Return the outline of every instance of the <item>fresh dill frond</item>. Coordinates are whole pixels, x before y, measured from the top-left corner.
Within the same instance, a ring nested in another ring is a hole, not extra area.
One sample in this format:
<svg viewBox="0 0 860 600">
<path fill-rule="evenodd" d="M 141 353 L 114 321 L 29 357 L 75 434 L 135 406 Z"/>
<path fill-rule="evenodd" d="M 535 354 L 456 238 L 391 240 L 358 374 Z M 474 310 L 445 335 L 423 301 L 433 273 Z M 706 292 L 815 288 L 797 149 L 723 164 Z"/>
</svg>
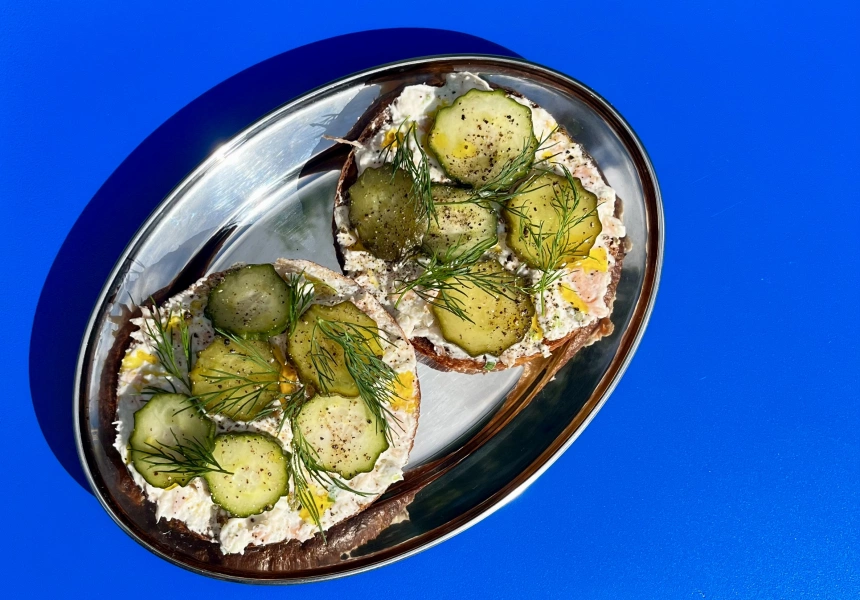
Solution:
<svg viewBox="0 0 860 600">
<path fill-rule="evenodd" d="M 397 308 L 407 292 L 412 291 L 426 302 L 432 305 L 448 311 L 462 319 L 473 322 L 466 313 L 463 298 L 466 294 L 462 284 L 466 282 L 492 295 L 513 298 L 509 295 L 515 291 L 514 281 L 510 274 L 505 272 L 487 272 L 474 269 L 486 252 L 496 244 L 496 240 L 491 238 L 483 241 L 461 254 L 462 244 L 458 242 L 447 248 L 443 255 L 434 254 L 427 258 L 418 259 L 419 264 L 423 267 L 422 273 L 412 280 L 398 280 L 399 285 L 393 293 L 398 296 L 393 307 Z"/>
<path fill-rule="evenodd" d="M 394 385 L 397 375 L 393 368 L 378 356 L 370 342 L 375 341 L 378 346 L 389 341 L 380 334 L 378 329 L 347 322 L 329 320 L 318 318 L 311 335 L 311 349 L 310 358 L 317 373 L 321 391 L 327 394 L 335 379 L 334 368 L 337 364 L 337 357 L 331 350 L 320 343 L 320 339 L 327 339 L 341 348 L 345 367 L 355 382 L 360 397 L 382 427 L 386 437 L 390 442 L 390 427 L 389 420 L 398 420 L 388 407 L 396 397 Z"/>
<path fill-rule="evenodd" d="M 511 194 L 504 192 L 516 182 L 515 176 L 520 173 L 538 167 L 541 163 L 545 162 L 558 155 L 558 153 L 541 159 L 536 158 L 538 154 L 543 152 L 557 144 L 546 145 L 559 126 L 557 126 L 533 145 L 530 139 L 525 140 L 519 153 L 504 163 L 498 173 L 480 186 L 475 188 L 475 197 L 483 199 L 490 199 L 501 202 Z"/>
<path fill-rule="evenodd" d="M 218 472 L 226 474 L 233 474 L 221 467 L 209 446 L 193 438 L 181 441 L 172 429 L 170 431 L 174 439 L 175 444 L 147 443 L 149 450 L 134 450 L 137 454 L 143 456 L 143 461 L 162 472 L 194 477 L 211 472 Z"/>
<path fill-rule="evenodd" d="M 288 288 L 288 319 L 287 336 L 292 335 L 301 316 L 313 302 L 315 298 L 315 290 L 313 284 L 304 279 L 304 271 L 298 274 L 289 274 L 285 280 Z"/>
<path fill-rule="evenodd" d="M 417 126 L 414 121 L 404 120 L 398 127 L 392 141 L 383 147 L 382 158 L 383 162 L 391 162 L 394 174 L 398 170 L 402 170 L 409 174 L 413 182 L 409 197 L 415 203 L 419 213 L 426 215 L 428 219 L 437 220 L 436 208 L 432 195 L 432 184 L 429 158 L 418 137 Z M 419 159 L 416 165 L 414 151 L 418 152 Z M 405 126 L 407 131 L 402 131 Z"/>
<path fill-rule="evenodd" d="M 282 431 L 284 426 L 288 421 L 292 422 L 296 417 L 302 405 L 306 399 L 306 388 L 302 385 L 297 383 L 297 389 L 289 394 L 283 394 L 280 400 L 280 404 L 279 408 L 281 412 L 280 420 L 277 430 L 278 434 Z"/>
<path fill-rule="evenodd" d="M 321 489 L 326 490 L 333 486 L 360 496 L 367 496 L 368 494 L 355 489 L 346 484 L 339 476 L 321 466 L 316 451 L 312 448 L 298 428 L 294 428 L 289 463 L 289 476 L 293 483 L 291 494 L 291 500 L 294 507 L 301 507 L 305 509 L 325 540 L 325 534 L 321 522 L 321 515 L 316 503 L 316 498 L 311 486 L 311 482 Z"/>
<path fill-rule="evenodd" d="M 152 343 L 156 357 L 159 363 L 169 376 L 166 380 L 171 389 L 166 389 L 149 386 L 143 390 L 149 393 L 191 393 L 191 384 L 188 374 L 191 367 L 192 354 L 190 334 L 188 324 L 180 310 L 177 314 L 172 307 L 168 312 L 166 323 L 153 298 L 150 298 L 152 305 L 150 309 L 151 319 L 144 319 L 143 330 Z M 177 389 L 177 382 L 183 385 L 184 389 Z M 178 340 L 173 330 L 178 329 Z M 175 321 L 176 328 L 172 327 Z M 175 346 L 178 342 L 179 349 Z"/>
<path fill-rule="evenodd" d="M 538 154 L 542 153 L 555 146 L 558 142 L 549 143 L 552 136 L 558 129 L 557 125 L 538 141 L 536 149 L 527 139 L 518 154 L 505 162 L 499 172 L 494 177 L 473 189 L 470 197 L 455 203 L 485 203 L 489 202 L 503 207 L 510 200 L 523 193 L 530 185 L 546 168 L 546 164 L 561 153 L 555 153 L 542 158 L 536 158 Z M 511 189 L 516 182 L 513 178 L 516 174 L 528 169 L 531 171 L 522 183 Z"/>
</svg>

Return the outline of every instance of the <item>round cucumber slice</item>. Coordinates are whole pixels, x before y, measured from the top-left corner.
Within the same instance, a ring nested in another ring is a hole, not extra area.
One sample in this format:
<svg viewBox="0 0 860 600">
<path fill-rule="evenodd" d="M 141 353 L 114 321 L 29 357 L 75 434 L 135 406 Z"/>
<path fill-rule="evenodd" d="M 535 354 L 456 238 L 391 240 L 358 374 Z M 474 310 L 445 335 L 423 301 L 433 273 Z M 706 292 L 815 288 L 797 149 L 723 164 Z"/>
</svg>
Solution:
<svg viewBox="0 0 860 600">
<path fill-rule="evenodd" d="M 597 196 L 585 189 L 579 179 L 574 177 L 568 178 L 547 172 L 531 181 L 523 191 L 510 200 L 504 214 L 508 229 L 507 240 L 508 245 L 520 259 L 533 268 L 544 270 L 554 270 L 577 258 L 587 256 L 602 229 L 597 210 Z M 538 232 L 542 240 L 539 245 L 537 238 Z"/>
<path fill-rule="evenodd" d="M 265 340 L 284 331 L 288 325 L 290 304 L 288 286 L 271 264 L 246 265 L 227 274 L 221 282 L 209 292 L 206 314 L 212 321 L 215 328 L 225 330 L 247 339 Z"/>
<path fill-rule="evenodd" d="M 487 91 L 473 89 L 456 99 L 451 106 L 439 110 L 433 126 L 428 135 L 428 146 L 448 175 L 457 181 L 477 187 L 486 187 L 490 189 L 507 189 L 530 171 L 538 144 L 533 132 L 531 109 L 509 98 L 503 90 Z"/>
<path fill-rule="evenodd" d="M 498 356 L 511 346 L 523 339 L 529 330 L 535 310 L 532 299 L 515 288 L 516 276 L 505 271 L 497 261 L 487 260 L 474 265 L 471 270 L 478 274 L 498 276 L 502 283 L 508 275 L 512 284 L 505 294 L 494 295 L 477 286 L 466 277 L 455 277 L 445 281 L 455 288 L 447 293 L 461 302 L 465 319 L 436 304 L 431 307 L 439 325 L 443 337 L 461 348 L 473 357 L 485 354 Z"/>
<path fill-rule="evenodd" d="M 378 458 L 389 446 L 385 436 L 383 425 L 368 409 L 362 399 L 335 395 L 317 395 L 303 406 L 293 425 L 294 429 L 300 433 L 315 452 L 319 463 L 327 471 L 336 472 L 347 480 L 360 473 L 370 472 L 374 467 Z"/>
<path fill-rule="evenodd" d="M 211 447 L 215 429 L 214 423 L 203 415 L 190 401 L 187 396 L 179 394 L 156 394 L 140 409 L 134 415 L 134 427 L 129 441 L 131 458 L 135 468 L 150 485 L 159 488 L 168 488 L 175 484 L 184 486 L 194 477 L 181 470 L 182 456 L 168 448 L 195 442 L 206 447 Z M 153 453 L 160 451 L 167 456 L 157 456 Z"/>
<path fill-rule="evenodd" d="M 449 260 L 456 258 L 481 244 L 494 243 L 497 237 L 497 221 L 495 213 L 485 205 L 473 202 L 467 202 L 472 196 L 471 191 L 447 186 L 434 186 L 432 192 L 436 203 L 436 219 L 431 219 L 423 243 L 423 248 L 428 254 Z"/>
<path fill-rule="evenodd" d="M 288 459 L 277 440 L 266 434 L 244 432 L 220 435 L 215 438 L 213 452 L 214 458 L 226 473 L 210 472 L 204 475 L 214 502 L 236 517 L 246 517 L 261 513 L 272 508 L 288 490 Z"/>
<path fill-rule="evenodd" d="M 249 340 L 234 341 L 217 335 L 213 342 L 199 353 L 196 364 L 189 374 L 192 385 L 192 392 L 209 413 L 217 413 L 238 421 L 250 421 L 257 417 L 263 409 L 272 404 L 279 392 L 279 366 L 268 342 Z"/>
<path fill-rule="evenodd" d="M 342 347 L 334 341 L 325 337 L 317 328 L 317 320 L 321 319 L 334 322 L 350 323 L 356 325 L 366 331 L 365 338 L 372 352 L 381 357 L 383 353 L 378 336 L 378 327 L 376 322 L 347 300 L 334 306 L 312 305 L 300 318 L 293 333 L 288 340 L 287 347 L 291 361 L 295 366 L 302 382 L 326 393 L 341 394 L 348 396 L 359 396 L 359 391 L 353 378 L 347 368 Z M 320 374 L 317 369 L 321 361 L 325 364 L 329 378 L 321 381 Z M 316 364 L 314 358 L 314 348 L 315 342 L 319 349 Z"/>
<path fill-rule="evenodd" d="M 349 190 L 350 200 L 349 211 L 350 222 L 355 228 L 362 243 L 371 253 L 382 259 L 391 261 L 400 259 L 420 244 L 423 235 L 427 227 L 427 215 L 421 212 L 417 202 L 412 197 L 413 181 L 409 174 L 401 169 L 396 170 L 390 165 L 385 165 L 379 168 L 366 168 Z"/>
</svg>

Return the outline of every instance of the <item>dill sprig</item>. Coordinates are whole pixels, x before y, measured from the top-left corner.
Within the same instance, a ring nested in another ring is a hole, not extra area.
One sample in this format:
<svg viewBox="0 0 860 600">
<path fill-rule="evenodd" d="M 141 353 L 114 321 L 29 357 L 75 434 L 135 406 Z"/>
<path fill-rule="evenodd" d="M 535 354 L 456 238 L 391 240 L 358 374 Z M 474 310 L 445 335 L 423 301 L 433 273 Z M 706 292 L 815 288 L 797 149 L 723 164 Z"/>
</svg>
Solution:
<svg viewBox="0 0 860 600">
<path fill-rule="evenodd" d="M 559 225 L 554 230 L 544 231 L 545 222 L 534 223 L 526 213 L 517 213 L 522 219 L 520 234 L 522 239 L 529 238 L 534 246 L 531 258 L 537 264 L 540 275 L 532 285 L 523 290 L 530 295 L 539 296 L 541 313 L 545 312 L 545 292 L 567 272 L 563 267 L 565 258 L 575 256 L 584 245 L 590 247 L 594 240 L 590 235 L 572 244 L 570 239 L 572 231 L 581 223 L 595 214 L 597 208 L 585 212 L 579 211 L 580 195 L 572 175 L 566 167 L 562 167 L 568 186 L 555 188 L 551 204 L 556 216 L 555 222 Z"/>
<path fill-rule="evenodd" d="M 547 150 L 558 142 L 546 145 L 550 138 L 558 130 L 558 125 L 534 144 L 531 143 L 531 138 L 525 140 L 522 148 L 518 154 L 505 162 L 497 174 L 474 190 L 475 196 L 481 199 L 491 199 L 495 201 L 503 201 L 514 195 L 503 191 L 509 189 L 516 181 L 516 175 L 537 167 L 542 163 L 550 160 L 560 153 L 557 153 L 540 159 L 536 158 L 537 154 Z"/>
<path fill-rule="evenodd" d="M 307 391 L 303 384 L 296 382 L 291 382 L 297 386 L 296 390 L 287 394 L 282 394 L 279 400 L 281 415 L 277 431 L 279 435 L 287 421 L 291 421 L 298 415 L 298 410 L 304 402 L 307 396 Z"/>
<path fill-rule="evenodd" d="M 426 302 L 432 305 L 448 311 L 462 319 L 473 322 L 465 311 L 463 282 L 466 282 L 492 295 L 511 298 L 511 293 L 516 291 L 515 279 L 507 272 L 487 272 L 473 268 L 480 262 L 486 252 L 496 244 L 496 240 L 492 238 L 484 241 L 461 253 L 462 244 L 459 242 L 449 247 L 443 255 L 434 254 L 425 259 L 417 259 L 423 270 L 419 277 L 409 280 L 398 280 L 399 285 L 394 292 L 398 297 L 394 305 L 396 309 L 406 293 L 412 291 Z"/>
<path fill-rule="evenodd" d="M 172 429 L 170 431 L 174 439 L 175 444 L 147 443 L 149 450 L 136 450 L 137 453 L 145 457 L 144 462 L 157 468 L 159 472 L 172 473 L 194 477 L 210 472 L 218 472 L 226 474 L 233 474 L 220 466 L 209 445 L 192 438 L 181 441 Z"/>
<path fill-rule="evenodd" d="M 288 336 L 292 335 L 301 316 L 313 302 L 315 298 L 315 290 L 313 284 L 303 279 L 304 271 L 298 274 L 289 274 L 285 280 L 288 288 L 288 302 L 289 306 L 288 325 L 286 332 Z"/>
<path fill-rule="evenodd" d="M 332 486 L 362 496 L 369 495 L 351 487 L 338 476 L 332 472 L 325 469 L 319 462 L 319 457 L 298 428 L 294 428 L 289 465 L 289 475 L 293 482 L 292 499 L 295 504 L 305 508 L 325 541 L 325 534 L 321 522 L 321 515 L 316 503 L 316 498 L 311 486 L 311 482 L 326 491 Z"/>
<path fill-rule="evenodd" d="M 166 323 L 156 305 L 154 299 L 150 298 L 152 305 L 149 310 L 152 315 L 152 319 L 144 319 L 143 331 L 150 339 L 154 347 L 154 352 L 159 363 L 168 374 L 167 383 L 171 389 L 166 389 L 150 386 L 143 390 L 149 393 L 182 393 L 191 391 L 191 383 L 188 374 L 191 364 L 192 357 L 191 338 L 188 325 L 180 310 L 177 314 L 172 306 L 168 312 Z M 177 341 L 173 326 L 174 318 L 177 323 L 179 350 L 176 346 Z M 185 389 L 178 390 L 175 382 L 181 383 Z"/>
<path fill-rule="evenodd" d="M 383 147 L 382 160 L 388 162 L 390 156 L 394 174 L 398 170 L 402 170 L 409 174 L 412 180 L 412 187 L 409 195 L 421 214 L 425 214 L 428 219 L 437 220 L 435 204 L 432 196 L 429 158 L 418 137 L 417 126 L 414 121 L 404 120 L 399 126 L 392 140 Z M 418 152 L 419 158 L 416 165 L 413 148 Z M 405 125 L 406 131 L 402 132 Z"/>
<path fill-rule="evenodd" d="M 355 382 L 360 397 L 382 427 L 386 437 L 390 442 L 390 428 L 389 419 L 397 421 L 396 417 L 387 406 L 397 397 L 393 384 L 397 377 L 395 370 L 377 355 L 370 342 L 374 341 L 379 345 L 390 342 L 380 334 L 378 329 L 347 322 L 329 320 L 318 318 L 311 335 L 311 349 L 310 358 L 317 373 L 321 391 L 327 394 L 335 377 L 334 368 L 337 363 L 337 358 L 331 350 L 320 343 L 320 339 L 327 339 L 339 346 L 343 353 L 345 367 Z"/>
</svg>

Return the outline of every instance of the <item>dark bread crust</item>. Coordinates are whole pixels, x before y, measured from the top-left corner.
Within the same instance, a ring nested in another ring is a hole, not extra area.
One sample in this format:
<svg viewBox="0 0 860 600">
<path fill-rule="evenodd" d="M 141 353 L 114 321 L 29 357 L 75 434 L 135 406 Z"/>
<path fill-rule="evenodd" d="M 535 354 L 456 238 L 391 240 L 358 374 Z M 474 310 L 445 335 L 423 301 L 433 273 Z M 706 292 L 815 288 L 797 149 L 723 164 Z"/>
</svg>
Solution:
<svg viewBox="0 0 860 600">
<path fill-rule="evenodd" d="M 485 373 L 485 361 L 457 358 L 437 352 L 435 345 L 428 338 L 416 337 L 409 339 L 416 351 L 427 358 L 430 365 L 440 370 L 467 373 Z M 563 338 L 544 342 L 552 352 L 567 344 L 566 353 L 570 358 L 579 350 L 612 333 L 615 327 L 608 316 L 584 327 L 575 329 Z M 358 173 L 354 148 L 349 154 L 340 173 L 335 196 L 334 209 L 349 205 L 348 189 L 355 183 Z M 615 259 L 604 300 L 611 313 L 626 251 L 626 237 L 612 242 L 608 251 Z M 356 141 L 361 144 L 367 141 L 379 131 L 389 117 L 389 107 L 399 94 L 390 94 L 373 109 L 374 113 Z M 540 356 L 540 352 L 521 357 L 511 364 L 497 362 L 493 371 L 523 365 Z M 336 256 L 342 269 L 345 265 L 345 258 L 340 244 L 337 240 L 338 227 L 333 211 L 332 226 Z M 597 169 L 604 182 L 609 183 L 596 161 L 582 148 L 583 154 Z M 615 217 L 622 218 L 623 201 L 616 196 Z M 491 86 L 513 95 L 523 98 L 518 92 L 496 86 Z M 559 125 L 559 131 L 568 138 L 575 141 L 563 126 Z"/>
</svg>

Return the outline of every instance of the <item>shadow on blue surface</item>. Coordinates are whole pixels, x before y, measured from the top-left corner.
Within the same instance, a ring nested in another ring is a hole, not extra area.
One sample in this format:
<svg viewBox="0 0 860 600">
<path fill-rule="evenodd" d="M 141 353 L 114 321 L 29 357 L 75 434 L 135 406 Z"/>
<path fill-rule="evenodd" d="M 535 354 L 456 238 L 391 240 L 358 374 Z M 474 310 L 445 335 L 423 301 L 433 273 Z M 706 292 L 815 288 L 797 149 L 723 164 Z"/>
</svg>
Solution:
<svg viewBox="0 0 860 600">
<path fill-rule="evenodd" d="M 79 347 L 90 313 L 116 260 L 144 220 L 183 177 L 225 141 L 273 109 L 314 88 L 357 71 L 394 61 L 436 54 L 467 53 L 518 56 L 504 47 L 471 35 L 436 29 L 400 28 L 368 31 L 336 37 L 297 48 L 262 62 L 226 80 L 186 106 L 157 129 L 127 157 L 89 202 L 66 238 L 48 274 L 36 310 L 30 344 L 30 387 L 34 409 L 43 435 L 63 468 L 86 490 L 90 489 L 77 455 L 73 429 L 72 390 Z M 52 364 L 51 377 L 45 377 L 45 364 Z"/>
</svg>

